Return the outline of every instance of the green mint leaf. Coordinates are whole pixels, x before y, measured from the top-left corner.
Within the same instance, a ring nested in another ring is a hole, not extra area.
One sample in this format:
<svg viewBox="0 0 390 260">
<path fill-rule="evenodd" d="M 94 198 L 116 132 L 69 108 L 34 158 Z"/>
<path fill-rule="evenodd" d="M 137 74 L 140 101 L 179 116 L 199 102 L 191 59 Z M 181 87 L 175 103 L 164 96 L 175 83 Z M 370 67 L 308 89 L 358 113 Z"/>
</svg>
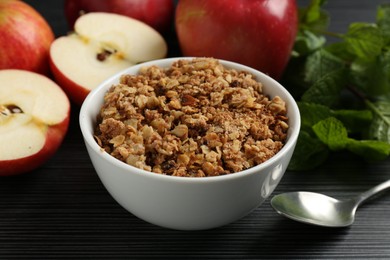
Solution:
<svg viewBox="0 0 390 260">
<path fill-rule="evenodd" d="M 390 4 L 383 4 L 378 6 L 376 18 L 376 22 L 378 26 L 381 31 L 382 35 L 384 39 L 387 44 L 390 42 Z"/>
<path fill-rule="evenodd" d="M 385 142 L 378 141 L 372 140 L 361 140 L 349 139 L 347 146 L 347 149 L 352 152 L 364 158 L 369 161 L 377 161 L 386 159 L 390 154 L 390 144 Z"/>
<path fill-rule="evenodd" d="M 321 105 L 319 104 L 302 102 L 298 102 L 298 106 L 300 111 L 301 117 L 301 129 L 308 131 L 312 129 L 312 126 L 320 121 L 325 119 L 331 116 L 331 110 L 326 106 Z"/>
<path fill-rule="evenodd" d="M 368 95 L 374 97 L 380 96 L 390 92 L 390 52 L 386 52 L 379 55 L 371 60 L 358 59 L 353 62 L 350 67 L 350 72 L 352 84 L 353 84 L 361 89 Z"/>
<path fill-rule="evenodd" d="M 348 135 L 347 130 L 344 126 L 341 121 L 333 117 L 329 117 L 328 119 L 322 120 L 315 124 L 312 128 L 317 137 L 325 144 L 329 147 L 330 150 L 335 151 L 341 150 L 345 148 L 348 142 Z"/>
<path fill-rule="evenodd" d="M 371 110 L 351 110 L 347 109 L 335 110 L 323 105 L 312 103 L 298 102 L 297 101 L 301 116 L 301 128 L 309 132 L 312 128 L 312 126 L 316 124 L 320 121 L 326 119 L 330 117 L 334 117 L 341 121 L 346 128 L 348 133 L 360 133 L 367 129 L 367 125 L 370 125 L 373 117 Z"/>
<path fill-rule="evenodd" d="M 317 81 L 326 75 L 330 73 L 343 68 L 345 63 L 339 58 L 328 52 L 324 49 L 320 49 L 309 56 L 308 57 L 305 66 L 305 72 L 306 70 L 305 79 L 306 82 L 313 83 Z"/>
<path fill-rule="evenodd" d="M 390 144 L 390 101 L 388 102 L 384 101 L 380 101 L 375 103 L 372 103 L 367 101 L 366 103 L 373 113 L 374 119 L 373 117 L 372 123 L 369 128 L 369 138 L 372 139 L 381 141 L 386 142 Z"/>
<path fill-rule="evenodd" d="M 370 60 L 380 54 L 385 43 L 380 29 L 374 24 L 362 23 L 352 23 L 344 37 L 345 40 L 348 45 L 348 50 L 353 54 L 362 59 Z"/>
<path fill-rule="evenodd" d="M 303 29 L 307 29 L 317 31 L 321 31 L 326 30 L 329 25 L 329 20 L 330 20 L 329 16 L 327 12 L 321 8 L 326 2 L 325 0 L 312 0 L 307 7 L 301 8 L 299 10 L 299 28 Z"/>
<path fill-rule="evenodd" d="M 338 58 L 346 63 L 349 63 L 357 57 L 353 54 L 349 52 L 348 48 L 349 48 L 348 44 L 344 41 L 339 41 L 327 45 L 323 47 L 327 52 Z"/>
<path fill-rule="evenodd" d="M 298 139 L 296 147 L 288 168 L 289 170 L 296 171 L 300 171 L 313 169 L 324 163 L 327 158 L 328 158 L 329 150 L 326 145 L 325 145 L 317 138 L 310 136 L 310 134 L 305 131 L 301 130 Z"/>
<path fill-rule="evenodd" d="M 297 35 L 295 41 L 292 56 L 295 57 L 305 56 L 324 46 L 324 45 L 326 41 L 325 37 L 316 35 L 310 31 L 306 30 L 300 30 Z"/>
<path fill-rule="evenodd" d="M 317 21 L 320 18 L 321 14 L 321 7 L 324 3 L 326 1 L 318 0 L 312 0 L 307 7 L 303 8 L 300 9 L 300 15 L 299 17 L 301 22 L 309 23 Z"/>
<path fill-rule="evenodd" d="M 344 87 L 346 80 L 345 73 L 346 73 L 344 69 L 340 69 L 335 71 L 334 71 L 327 74 L 320 79 L 315 82 L 302 96 L 301 101 L 309 103 L 315 103 L 325 105 L 330 107 L 338 103 L 340 99 L 340 92 Z"/>
</svg>

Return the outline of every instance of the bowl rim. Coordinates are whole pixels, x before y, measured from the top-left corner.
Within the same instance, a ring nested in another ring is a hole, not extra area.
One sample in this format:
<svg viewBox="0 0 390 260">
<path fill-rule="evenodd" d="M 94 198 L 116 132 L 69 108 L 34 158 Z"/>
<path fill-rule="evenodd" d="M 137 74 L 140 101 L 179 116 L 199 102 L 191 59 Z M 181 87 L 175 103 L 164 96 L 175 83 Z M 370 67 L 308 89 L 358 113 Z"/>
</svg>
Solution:
<svg viewBox="0 0 390 260">
<path fill-rule="evenodd" d="M 127 171 L 131 174 L 145 175 L 145 177 L 156 178 L 167 181 L 191 183 L 197 183 L 223 181 L 239 178 L 256 173 L 266 168 L 282 158 L 289 150 L 294 149 L 300 131 L 301 123 L 299 108 L 295 100 L 286 88 L 277 81 L 266 74 L 260 71 L 245 65 L 230 61 L 221 59 L 216 59 L 224 66 L 239 70 L 244 70 L 254 74 L 258 79 L 258 75 L 275 85 L 288 99 L 288 101 L 285 100 L 288 105 L 288 111 L 296 116 L 294 128 L 288 128 L 290 132 L 284 145 L 273 157 L 262 163 L 242 171 L 237 172 L 225 175 L 202 177 L 197 178 L 160 174 L 138 168 L 117 159 L 101 149 L 95 140 L 92 133 L 88 132 L 88 124 L 97 120 L 88 116 L 89 110 L 96 95 L 102 91 L 106 92 L 111 85 L 118 80 L 121 75 L 125 74 L 133 74 L 138 72 L 141 67 L 153 65 L 161 66 L 162 63 L 172 64 L 172 62 L 182 59 L 190 60 L 198 57 L 187 57 L 175 57 L 153 60 L 137 64 L 124 69 L 110 77 L 102 82 L 88 94 L 81 106 L 79 113 L 79 124 L 85 144 L 89 146 L 95 153 L 100 155 L 103 159 L 108 161 L 112 165 Z"/>
</svg>

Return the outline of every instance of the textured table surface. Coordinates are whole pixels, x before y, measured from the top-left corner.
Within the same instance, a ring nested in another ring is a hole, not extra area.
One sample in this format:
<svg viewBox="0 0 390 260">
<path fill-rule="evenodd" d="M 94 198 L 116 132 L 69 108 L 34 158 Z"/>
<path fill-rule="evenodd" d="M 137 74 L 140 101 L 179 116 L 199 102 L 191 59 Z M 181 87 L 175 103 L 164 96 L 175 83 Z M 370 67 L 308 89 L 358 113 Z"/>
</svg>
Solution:
<svg viewBox="0 0 390 260">
<path fill-rule="evenodd" d="M 0 259 L 119 259 L 134 259 L 152 257 L 163 259 L 217 258 L 224 259 L 390 259 L 390 194 L 365 204 L 358 210 L 355 224 L 349 228 L 329 229 L 305 225 L 284 218 L 276 214 L 271 207 L 268 200 L 248 216 L 227 226 L 212 230 L 191 232 L 169 230 L 149 224 L 133 216 L 116 203 L 107 192 L 98 178 L 91 164 L 84 146 L 78 124 L 78 106 L 73 106 L 70 128 L 65 141 L 55 156 L 42 167 L 29 174 L 8 178 L 0 178 Z M 287 172 L 273 195 L 288 191 L 305 190 L 322 192 L 335 197 L 344 197 L 354 195 L 388 179 L 390 175 L 390 160 L 374 164 L 368 164 L 349 154 L 334 154 L 325 165 L 314 171 L 301 173 L 295 172 Z M 329 0 L 327 8 L 332 16 L 331 31 L 344 32 L 351 21 L 374 21 L 376 6 L 383 1 L 373 0 Z M 67 28 L 63 12 L 63 0 L 29 0 L 28 2 L 40 11 L 50 23 L 57 36 L 67 34 Z M 177 44 L 173 39 L 170 43 L 171 55 L 175 55 Z M 301 5 L 308 2 L 303 0 L 297 2 Z"/>
</svg>

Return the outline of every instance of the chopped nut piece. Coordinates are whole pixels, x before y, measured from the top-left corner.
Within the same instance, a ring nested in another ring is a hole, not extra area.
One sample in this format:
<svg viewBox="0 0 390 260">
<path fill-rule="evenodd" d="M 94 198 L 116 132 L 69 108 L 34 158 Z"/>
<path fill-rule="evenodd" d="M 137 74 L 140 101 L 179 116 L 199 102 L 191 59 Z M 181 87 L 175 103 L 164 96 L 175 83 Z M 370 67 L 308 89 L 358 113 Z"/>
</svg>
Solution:
<svg viewBox="0 0 390 260">
<path fill-rule="evenodd" d="M 125 136 L 123 135 L 118 135 L 114 137 L 108 142 L 110 143 L 114 146 L 112 147 L 117 147 L 122 144 L 123 144 L 123 143 L 125 140 Z"/>
<path fill-rule="evenodd" d="M 187 165 L 190 163 L 190 157 L 185 154 L 182 154 L 178 155 L 177 159 L 177 163 L 180 165 L 186 166 Z"/>
<path fill-rule="evenodd" d="M 141 109 L 143 109 L 146 105 L 148 101 L 148 97 L 144 95 L 139 95 L 135 97 L 135 101 L 138 108 L 139 107 Z"/>
<path fill-rule="evenodd" d="M 148 98 L 146 104 L 147 108 L 152 109 L 153 109 L 159 106 L 160 105 L 160 101 L 156 96 L 152 96 Z"/>
<path fill-rule="evenodd" d="M 279 114 L 285 114 L 286 112 L 286 106 L 284 101 L 278 96 L 274 97 L 268 107 L 274 115 Z"/>
<path fill-rule="evenodd" d="M 187 95 L 183 95 L 181 99 L 181 104 L 184 106 L 196 106 L 199 100 L 190 95 L 186 94 Z"/>
<path fill-rule="evenodd" d="M 180 102 L 177 98 L 173 98 L 169 103 L 169 106 L 174 109 L 180 109 L 182 107 Z"/>
<path fill-rule="evenodd" d="M 188 136 L 188 129 L 187 125 L 183 124 L 181 124 L 177 126 L 170 132 L 175 135 L 181 139 L 183 140 L 187 138 Z"/>
</svg>

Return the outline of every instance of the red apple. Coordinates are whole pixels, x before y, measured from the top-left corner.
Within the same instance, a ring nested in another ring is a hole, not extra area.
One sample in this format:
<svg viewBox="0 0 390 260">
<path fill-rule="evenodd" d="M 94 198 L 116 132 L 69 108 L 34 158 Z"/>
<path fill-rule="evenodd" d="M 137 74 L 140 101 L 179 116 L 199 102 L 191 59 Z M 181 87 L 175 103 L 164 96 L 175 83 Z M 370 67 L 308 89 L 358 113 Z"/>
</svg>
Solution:
<svg viewBox="0 0 390 260">
<path fill-rule="evenodd" d="M 155 29 L 161 33 L 168 32 L 172 24 L 174 13 L 174 4 L 172 0 L 97 0 L 65 0 L 65 14 L 71 29 L 77 18 L 82 14 L 90 12 L 107 12 L 121 14 L 142 21 Z"/>
<path fill-rule="evenodd" d="M 178 38 L 182 53 L 186 56 L 205 56 L 235 61 L 262 71 L 277 79 L 281 76 L 290 57 L 297 30 L 297 6 L 295 0 L 247 0 L 243 1 L 229 0 L 180 0 L 177 5 L 175 23 Z"/>
<path fill-rule="evenodd" d="M 22 1 L 12 0 L 0 0 L 0 69 L 22 69 L 45 74 L 49 72 L 48 57 L 49 49 L 51 44 L 54 39 L 54 35 L 52 29 L 43 17 L 33 8 Z"/>
<path fill-rule="evenodd" d="M 88 93 L 106 79 L 124 69 L 137 63 L 165 57 L 167 52 L 167 45 L 163 37 L 151 27 L 140 21 L 121 15 L 110 13 L 101 13 L 97 12 L 83 15 L 79 17 L 75 24 L 75 33 L 70 35 L 57 38 L 51 46 L 50 53 L 50 63 L 52 72 L 57 82 L 68 94 L 71 99 L 77 104 L 81 105 Z"/>
<path fill-rule="evenodd" d="M 68 128 L 70 113 L 70 103 L 66 95 L 58 85 L 45 76 L 36 73 L 23 70 L 8 69 L 6 70 L 0 70 L 0 167 L 0 176 L 6 176 L 24 173 L 32 170 L 38 167 L 48 160 L 57 150 L 61 144 Z"/>
</svg>

